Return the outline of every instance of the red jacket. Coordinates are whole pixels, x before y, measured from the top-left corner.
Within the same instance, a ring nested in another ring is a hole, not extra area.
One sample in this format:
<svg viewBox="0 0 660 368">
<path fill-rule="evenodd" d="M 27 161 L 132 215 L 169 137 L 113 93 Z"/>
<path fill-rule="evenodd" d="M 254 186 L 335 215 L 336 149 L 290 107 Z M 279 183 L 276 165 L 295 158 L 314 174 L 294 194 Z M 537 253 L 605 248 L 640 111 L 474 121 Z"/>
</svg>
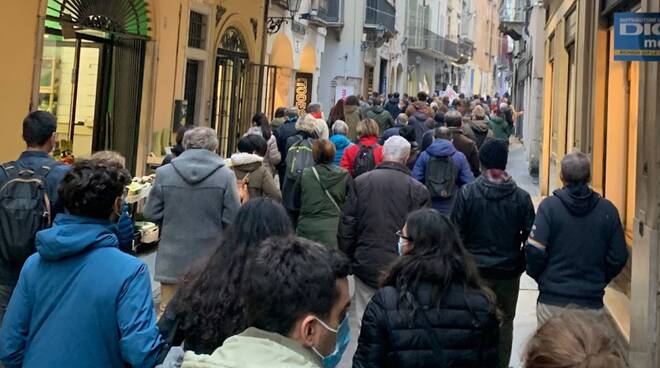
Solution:
<svg viewBox="0 0 660 368">
<path fill-rule="evenodd" d="M 356 158 L 360 148 L 358 144 L 352 144 L 344 150 L 344 154 L 340 162 L 340 166 L 348 171 L 352 175 L 353 164 Z M 375 164 L 377 166 L 381 164 L 383 160 L 382 150 L 383 150 L 382 146 L 378 144 L 378 137 L 374 136 L 367 136 L 359 139 L 359 143 L 368 146 L 376 145 L 374 152 Z"/>
</svg>

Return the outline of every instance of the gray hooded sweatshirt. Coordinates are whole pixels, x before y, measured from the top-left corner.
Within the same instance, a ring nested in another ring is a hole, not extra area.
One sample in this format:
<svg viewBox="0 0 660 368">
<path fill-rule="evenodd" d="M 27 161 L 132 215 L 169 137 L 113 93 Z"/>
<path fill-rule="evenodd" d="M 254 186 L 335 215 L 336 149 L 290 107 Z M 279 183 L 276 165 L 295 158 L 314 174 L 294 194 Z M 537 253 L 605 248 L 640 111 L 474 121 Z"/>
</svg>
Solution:
<svg viewBox="0 0 660 368">
<path fill-rule="evenodd" d="M 191 267 L 212 254 L 220 243 L 224 228 L 232 223 L 240 206 L 235 176 L 232 170 L 224 166 L 224 160 L 215 153 L 202 149 L 191 149 L 186 151 L 170 163 L 156 170 L 156 178 L 144 210 L 144 217 L 161 225 L 160 241 L 156 259 L 155 280 L 164 283 L 177 283 L 180 279 Z"/>
</svg>

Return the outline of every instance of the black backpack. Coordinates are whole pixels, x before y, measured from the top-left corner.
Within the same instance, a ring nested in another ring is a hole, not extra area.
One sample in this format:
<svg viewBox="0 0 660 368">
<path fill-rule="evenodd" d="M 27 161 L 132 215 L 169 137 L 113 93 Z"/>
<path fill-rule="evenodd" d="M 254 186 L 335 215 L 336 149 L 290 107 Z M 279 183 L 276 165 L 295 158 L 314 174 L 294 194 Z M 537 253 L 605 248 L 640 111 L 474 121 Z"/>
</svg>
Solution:
<svg viewBox="0 0 660 368">
<path fill-rule="evenodd" d="M 431 156 L 427 163 L 425 173 L 425 182 L 432 198 L 448 199 L 453 197 L 456 193 L 458 189 L 456 182 L 458 175 L 458 168 L 454 163 L 451 156 L 443 156 L 437 157 Z"/>
<path fill-rule="evenodd" d="M 374 150 L 377 146 L 376 144 L 369 146 L 364 145 L 360 143 L 358 153 L 353 163 L 352 169 L 352 173 L 353 179 L 364 173 L 368 172 L 376 168 L 376 163 L 374 154 Z"/>
<path fill-rule="evenodd" d="M 18 167 L 14 161 L 2 166 L 8 178 L 0 185 L 0 263 L 14 268 L 20 271 L 27 258 L 35 252 L 35 236 L 38 231 L 50 226 L 51 220 L 51 204 L 47 193 L 45 180 L 52 167 L 44 166 L 36 171 Z"/>
</svg>

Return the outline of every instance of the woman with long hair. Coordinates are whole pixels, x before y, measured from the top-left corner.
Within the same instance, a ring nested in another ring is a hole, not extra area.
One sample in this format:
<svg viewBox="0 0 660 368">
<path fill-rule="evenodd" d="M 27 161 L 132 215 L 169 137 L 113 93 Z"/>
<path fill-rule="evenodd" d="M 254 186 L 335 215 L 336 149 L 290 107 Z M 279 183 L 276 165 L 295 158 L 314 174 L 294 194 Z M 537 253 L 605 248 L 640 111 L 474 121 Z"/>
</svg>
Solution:
<svg viewBox="0 0 660 368">
<path fill-rule="evenodd" d="M 405 367 L 409 368 L 438 367 L 497 367 L 498 325 L 494 296 L 489 290 L 483 287 L 473 260 L 462 244 L 456 229 L 447 217 L 432 209 L 421 209 L 410 214 L 404 227 L 399 233 L 398 251 L 401 256 L 393 265 L 383 280 L 382 287 L 370 301 L 363 316 L 358 348 L 353 363 L 355 368 L 376 367 Z"/>
<path fill-rule="evenodd" d="M 239 291 L 243 282 L 246 264 L 256 252 L 262 241 L 272 236 L 288 236 L 294 233 L 285 209 L 273 199 L 259 198 L 247 202 L 239 211 L 233 224 L 224 240 L 204 266 L 191 272 L 185 277 L 179 290 L 168 306 L 158 324 L 161 333 L 169 346 L 177 346 L 184 342 L 184 349 L 200 354 L 211 354 L 226 338 L 241 332 L 248 327 L 243 312 L 245 307 Z"/>
<path fill-rule="evenodd" d="M 267 117 L 264 113 L 259 112 L 254 115 L 252 119 L 252 127 L 246 132 L 245 136 L 253 134 L 262 136 L 267 143 L 267 150 L 263 162 L 264 166 L 268 168 L 273 176 L 276 174 L 275 168 L 281 161 L 281 154 L 278 148 L 276 136 L 272 134 L 272 129 Z"/>
</svg>

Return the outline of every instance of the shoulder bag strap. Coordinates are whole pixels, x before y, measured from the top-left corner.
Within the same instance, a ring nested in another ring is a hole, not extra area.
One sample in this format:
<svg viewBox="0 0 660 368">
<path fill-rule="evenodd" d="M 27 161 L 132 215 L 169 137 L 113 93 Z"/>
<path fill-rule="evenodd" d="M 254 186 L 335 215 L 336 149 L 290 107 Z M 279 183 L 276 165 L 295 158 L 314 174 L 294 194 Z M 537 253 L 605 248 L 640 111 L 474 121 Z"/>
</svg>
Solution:
<svg viewBox="0 0 660 368">
<path fill-rule="evenodd" d="M 324 187 L 320 180 L 320 178 L 317 171 L 315 167 L 311 168 L 319 184 L 324 191 L 326 195 L 338 211 L 340 214 L 341 212 L 341 208 L 337 203 L 329 191 L 325 188 Z"/>
<path fill-rule="evenodd" d="M 427 341 L 433 350 L 433 354 L 438 363 L 437 366 L 440 367 L 448 367 L 447 363 L 446 354 L 443 352 L 441 343 L 437 336 L 432 329 L 432 325 L 422 305 L 420 304 L 412 293 L 408 293 L 411 297 L 412 300 L 417 307 L 422 318 L 422 323 L 424 324 L 425 334 L 427 338 Z"/>
</svg>

